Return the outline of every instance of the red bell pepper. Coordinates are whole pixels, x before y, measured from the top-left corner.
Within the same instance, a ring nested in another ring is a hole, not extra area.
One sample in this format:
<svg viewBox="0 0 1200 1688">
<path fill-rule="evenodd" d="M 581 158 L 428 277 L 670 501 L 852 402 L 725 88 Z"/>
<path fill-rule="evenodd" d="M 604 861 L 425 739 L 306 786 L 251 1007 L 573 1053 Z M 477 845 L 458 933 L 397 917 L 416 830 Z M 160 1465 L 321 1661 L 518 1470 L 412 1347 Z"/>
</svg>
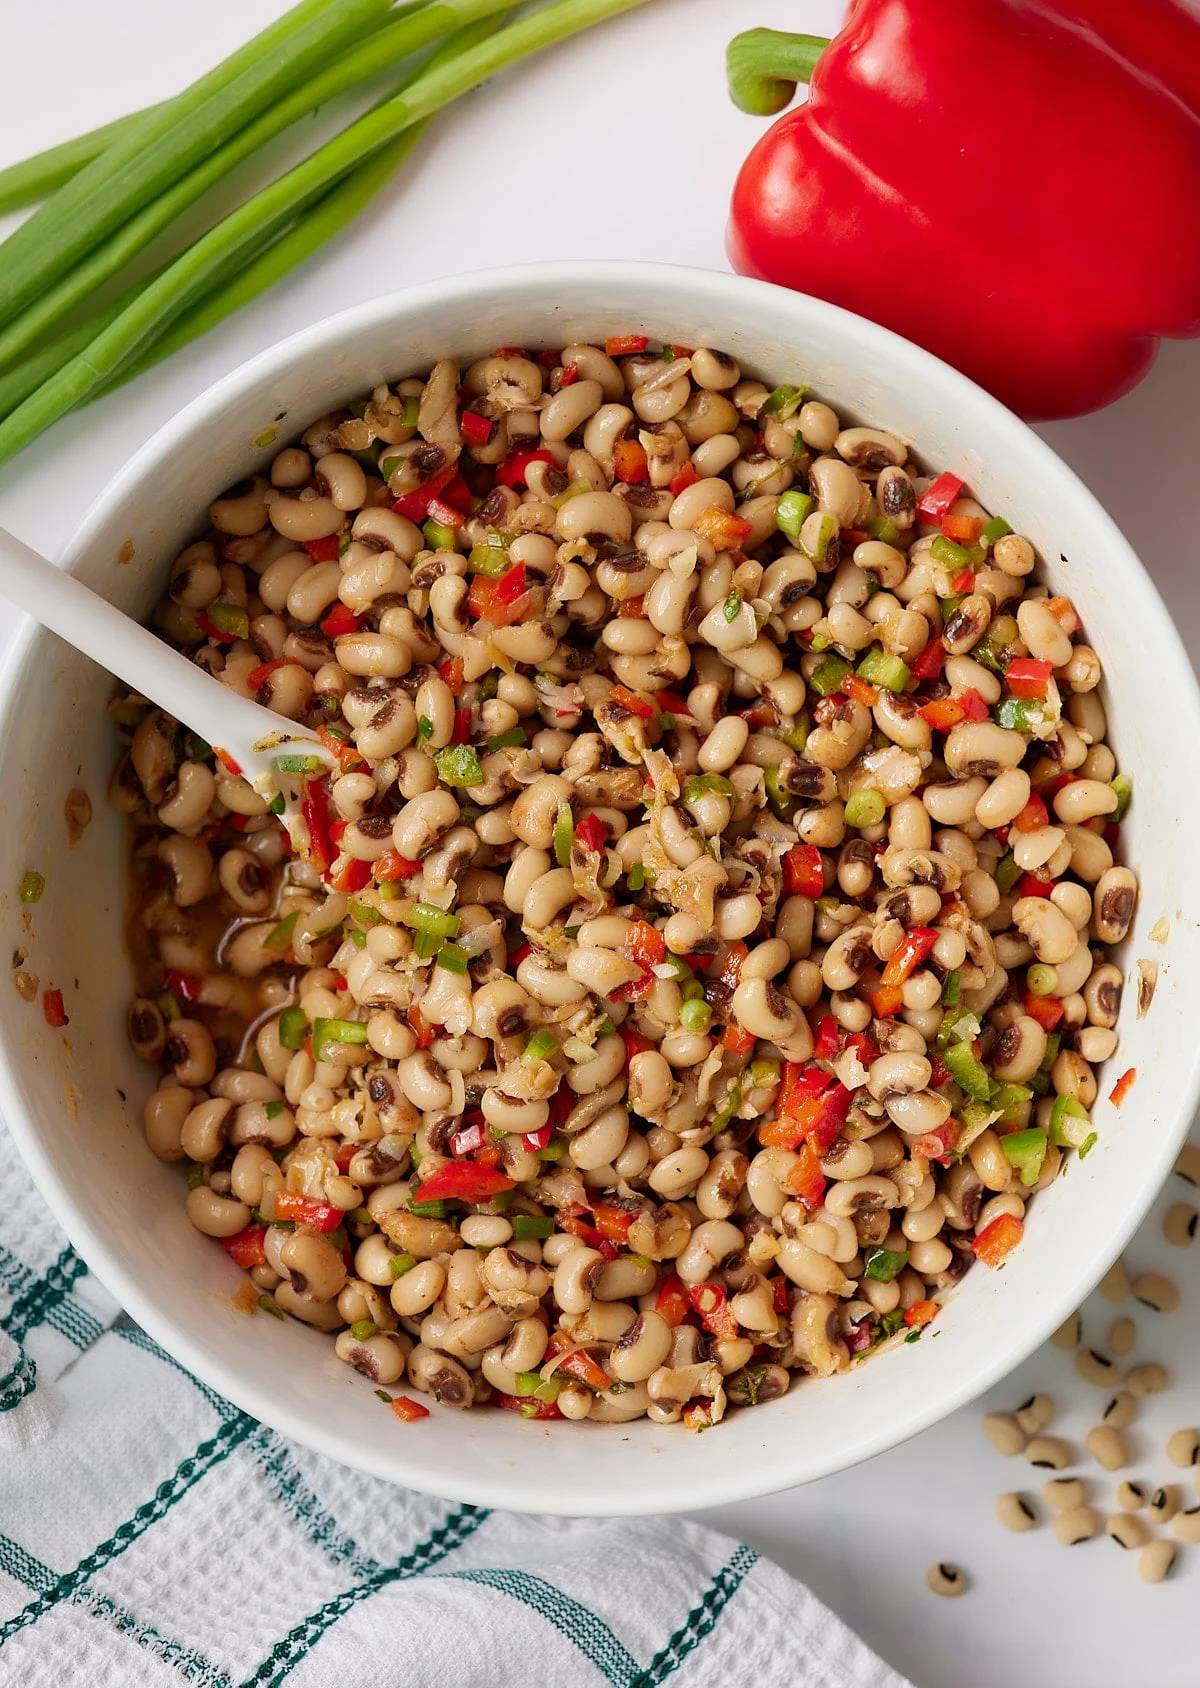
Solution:
<svg viewBox="0 0 1200 1688">
<path fill-rule="evenodd" d="M 343 1222 L 346 1216 L 343 1210 L 295 1192 L 281 1191 L 275 1197 L 274 1216 L 277 1220 L 291 1222 L 321 1233 L 328 1233 L 337 1229 Z"/>
<path fill-rule="evenodd" d="M 781 110 L 800 81 L 811 85 L 807 104 L 781 118 L 751 152 L 734 190 L 729 247 L 736 269 L 817 295 L 873 318 L 956 364 L 1028 418 L 1064 417 L 1097 408 L 1134 386 L 1154 359 L 1156 338 L 1200 335 L 1200 243 L 1180 238 L 1179 206 L 1194 203 L 1200 186 L 1200 14 L 1185 0 L 975 0 L 857 0 L 833 43 L 762 29 L 739 37 L 730 48 L 731 87 L 738 104 L 761 115 Z M 1112 245 L 1112 205 L 1137 205 L 1137 236 Z M 926 287 L 921 267 L 903 261 L 917 251 L 955 281 L 952 290 Z M 975 98 L 981 76 L 1006 94 L 1003 102 Z M 879 253 L 896 258 L 900 272 L 879 276 Z"/>
<path fill-rule="evenodd" d="M 587 849 L 599 852 L 607 846 L 608 826 L 600 817 L 592 813 L 587 813 L 577 822 L 575 828 L 575 839 Z"/>
<path fill-rule="evenodd" d="M 883 987 L 902 985 L 929 955 L 937 941 L 938 934 L 932 927 L 911 927 L 905 934 L 896 950 L 886 963 L 882 976 Z"/>
<path fill-rule="evenodd" d="M 624 709 L 644 720 L 651 720 L 656 712 L 654 705 L 619 683 L 613 687 L 609 695 L 610 699 Z"/>
<path fill-rule="evenodd" d="M 267 682 L 272 674 L 288 664 L 288 658 L 278 658 L 261 663 L 250 671 L 246 676 L 246 684 L 249 691 L 257 694 Z"/>
<path fill-rule="evenodd" d="M 1038 794 L 1033 794 L 1025 806 L 1010 825 L 1020 832 L 1031 832 L 1039 830 L 1047 825 L 1049 820 L 1047 807 L 1043 799 Z"/>
<path fill-rule="evenodd" d="M 939 637 L 931 640 L 917 655 L 909 665 L 912 676 L 918 680 L 934 680 L 940 676 L 945 660 L 946 652 Z"/>
<path fill-rule="evenodd" d="M 1025 872 L 1016 885 L 1016 898 L 1021 899 L 1032 897 L 1049 898 L 1056 881 L 1049 878 L 1044 878 L 1032 872 Z"/>
<path fill-rule="evenodd" d="M 196 976 L 189 974 L 180 969 L 172 968 L 166 971 L 164 980 L 166 988 L 184 1003 L 192 1004 L 200 998 L 201 982 Z"/>
<path fill-rule="evenodd" d="M 1005 671 L 1005 683 L 1011 693 L 1017 697 L 1033 699 L 1044 699 L 1053 669 L 1050 662 L 1027 657 L 1020 657 L 1011 659 Z"/>
<path fill-rule="evenodd" d="M 649 474 L 647 455 L 643 446 L 636 440 L 625 439 L 617 442 L 613 451 L 613 467 L 615 479 L 629 485 L 642 484 L 648 480 Z"/>
<path fill-rule="evenodd" d="M 372 881 L 372 868 L 370 863 L 354 858 L 347 857 L 332 876 L 333 889 L 342 893 L 353 894 L 363 889 Z"/>
<path fill-rule="evenodd" d="M 334 845 L 330 834 L 330 817 L 328 787 L 323 781 L 313 780 L 305 783 L 301 803 L 301 812 L 309 833 L 309 854 L 313 864 L 322 874 L 327 873 L 335 853 Z"/>
<path fill-rule="evenodd" d="M 686 1317 L 690 1308 L 688 1291 L 676 1273 L 668 1272 L 664 1277 L 658 1291 L 654 1308 L 671 1326 L 678 1326 Z"/>
<path fill-rule="evenodd" d="M 964 486 L 963 480 L 949 472 L 943 472 L 935 478 L 917 501 L 917 512 L 928 522 L 940 524 L 960 495 Z"/>
<path fill-rule="evenodd" d="M 613 358 L 640 353 L 645 350 L 648 344 L 648 337 L 643 334 L 625 334 L 609 336 L 606 341 L 605 348 L 607 355 Z"/>
<path fill-rule="evenodd" d="M 727 1292 L 724 1286 L 714 1281 L 708 1281 L 689 1287 L 688 1292 L 692 1307 L 710 1333 L 720 1339 L 735 1339 L 739 1334 L 737 1318 L 728 1304 Z"/>
<path fill-rule="evenodd" d="M 373 868 L 375 878 L 382 883 L 404 880 L 415 876 L 422 871 L 422 862 L 403 857 L 396 849 L 388 848 L 374 861 Z"/>
<path fill-rule="evenodd" d="M 823 862 L 819 848 L 809 844 L 799 844 L 789 849 L 783 858 L 783 868 L 785 888 L 790 895 L 802 895 L 814 901 L 824 893 L 824 871 Z"/>
<path fill-rule="evenodd" d="M 402 1422 L 415 1422 L 430 1416 L 430 1409 L 406 1396 L 401 1395 L 391 1398 L 390 1409 L 394 1416 Z"/>
<path fill-rule="evenodd" d="M 497 579 L 479 574 L 474 579 L 467 595 L 467 608 L 476 619 L 485 619 L 495 627 L 507 626 L 524 618 L 528 610 L 526 571 L 523 563 L 516 563 Z"/>
<path fill-rule="evenodd" d="M 455 476 L 455 468 L 452 463 L 438 471 L 426 482 L 396 499 L 392 506 L 395 512 L 417 523 L 423 522 L 428 514 L 430 504 Z"/>
<path fill-rule="evenodd" d="M 460 427 L 465 439 L 472 445 L 485 445 L 491 440 L 496 424 L 476 410 L 466 409 L 460 417 Z"/>
<path fill-rule="evenodd" d="M 1037 996 L 1026 990 L 1023 1007 L 1024 1014 L 1038 1022 L 1048 1033 L 1057 1027 L 1065 1012 L 1062 1000 L 1055 996 Z"/>
<path fill-rule="evenodd" d="M 819 1206 L 823 1199 L 827 1181 L 822 1172 L 820 1160 L 816 1152 L 810 1144 L 806 1142 L 797 1150 L 797 1159 L 787 1174 L 786 1183 L 789 1192 L 797 1196 L 804 1206 L 811 1210 Z"/>
<path fill-rule="evenodd" d="M 1135 1068 L 1131 1068 L 1123 1072 L 1109 1093 L 1109 1101 L 1116 1107 L 1120 1107 L 1136 1079 L 1137 1073 Z"/>
<path fill-rule="evenodd" d="M 314 561 L 334 561 L 339 559 L 341 540 L 337 533 L 301 543 L 303 548 Z"/>
<path fill-rule="evenodd" d="M 830 1060 L 837 1052 L 840 1039 L 840 1029 L 837 1021 L 832 1014 L 824 1014 L 818 1021 L 814 1041 L 814 1057 L 819 1060 Z"/>
<path fill-rule="evenodd" d="M 320 622 L 321 630 L 331 638 L 341 637 L 358 631 L 361 625 L 360 619 L 345 604 L 337 603 Z"/>
<path fill-rule="evenodd" d="M 470 1203 L 481 1203 L 515 1187 L 514 1180 L 496 1169 L 480 1165 L 472 1161 L 449 1162 L 429 1176 L 414 1193 L 413 1199 L 419 1202 L 438 1200 L 455 1200 Z"/>
<path fill-rule="evenodd" d="M 538 1400 L 533 1397 L 519 1397 L 496 1391 L 491 1396 L 492 1403 L 501 1409 L 513 1412 L 527 1419 L 539 1421 L 561 1419 L 563 1415 L 555 1402 Z"/>
<path fill-rule="evenodd" d="M 1002 1213 L 973 1239 L 971 1246 L 978 1258 L 991 1267 L 997 1268 L 1022 1239 L 1024 1227 L 1022 1221 L 1011 1214 Z"/>
<path fill-rule="evenodd" d="M 938 1304 L 930 1300 L 923 1299 L 913 1303 L 905 1310 L 904 1319 L 905 1325 L 910 1328 L 921 1328 L 930 1323 L 935 1319 L 939 1310 Z"/>
<path fill-rule="evenodd" d="M 223 1247 L 237 1266 L 243 1270 L 266 1264 L 264 1245 L 266 1227 L 259 1225 L 251 1225 L 234 1235 L 221 1239 Z"/>
<path fill-rule="evenodd" d="M 498 484 L 515 489 L 525 487 L 528 469 L 534 463 L 544 463 L 553 467 L 556 461 L 552 453 L 544 448 L 533 450 L 522 450 L 511 453 L 499 466 L 496 472 L 496 479 Z"/>
<path fill-rule="evenodd" d="M 699 475 L 693 464 L 689 461 L 670 482 L 670 490 L 674 496 L 678 496 L 690 486 L 700 479 Z"/>
</svg>

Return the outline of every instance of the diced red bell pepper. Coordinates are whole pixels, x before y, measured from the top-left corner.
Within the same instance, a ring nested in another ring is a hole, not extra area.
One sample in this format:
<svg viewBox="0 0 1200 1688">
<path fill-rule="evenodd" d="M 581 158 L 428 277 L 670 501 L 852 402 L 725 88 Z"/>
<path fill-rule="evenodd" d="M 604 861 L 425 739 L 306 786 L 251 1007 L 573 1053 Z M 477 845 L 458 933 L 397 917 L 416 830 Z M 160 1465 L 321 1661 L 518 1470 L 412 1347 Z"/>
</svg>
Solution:
<svg viewBox="0 0 1200 1688">
<path fill-rule="evenodd" d="M 637 439 L 624 439 L 617 442 L 613 451 L 613 470 L 615 479 L 628 485 L 641 485 L 649 479 L 648 459 L 644 448 Z"/>
<path fill-rule="evenodd" d="M 1109 1099 L 1114 1107 L 1119 1107 L 1129 1092 L 1137 1076 L 1136 1068 L 1128 1068 L 1119 1078 L 1109 1094 Z"/>
<path fill-rule="evenodd" d="M 949 1081 L 951 1076 L 942 1058 L 936 1052 L 929 1055 L 931 1071 L 929 1087 L 936 1090 Z"/>
<path fill-rule="evenodd" d="M 867 708 L 873 707 L 879 701 L 879 689 L 851 673 L 842 684 L 845 695 Z"/>
<path fill-rule="evenodd" d="M 374 877 L 382 883 L 406 880 L 420 873 L 422 869 L 422 862 L 404 857 L 393 848 L 388 848 L 373 863 Z"/>
<path fill-rule="evenodd" d="M 739 1334 L 737 1318 L 728 1304 L 727 1292 L 724 1286 L 714 1281 L 709 1281 L 688 1287 L 688 1296 L 692 1307 L 710 1333 L 720 1339 L 735 1339 Z"/>
<path fill-rule="evenodd" d="M 601 1235 L 611 1241 L 626 1243 L 635 1216 L 633 1212 L 610 1203 L 596 1202 L 592 1208 L 594 1222 Z"/>
<path fill-rule="evenodd" d="M 952 591 L 956 594 L 966 595 L 973 591 L 975 582 L 974 572 L 969 569 L 964 569 L 953 577 L 951 583 Z"/>
<path fill-rule="evenodd" d="M 428 503 L 428 519 L 453 531 L 462 526 L 464 521 L 464 515 L 450 504 L 434 496 Z"/>
<path fill-rule="evenodd" d="M 609 695 L 612 700 L 626 710 L 644 720 L 651 720 L 656 712 L 654 705 L 619 683 L 613 687 Z"/>
<path fill-rule="evenodd" d="M 955 1119 L 949 1118 L 936 1128 L 915 1138 L 912 1144 L 912 1153 L 945 1166 L 949 1164 L 960 1134 L 960 1124 Z"/>
<path fill-rule="evenodd" d="M 845 1047 L 854 1049 L 857 1054 L 862 1065 L 868 1067 L 878 1058 L 879 1052 L 872 1039 L 864 1031 L 850 1035 L 847 1039 Z"/>
<path fill-rule="evenodd" d="M 463 659 L 457 656 L 447 659 L 438 665 L 438 673 L 456 698 L 461 695 L 465 683 Z"/>
<path fill-rule="evenodd" d="M 267 682 L 272 674 L 288 664 L 288 658 L 277 658 L 259 664 L 246 675 L 246 683 L 248 690 L 257 694 Z"/>
<path fill-rule="evenodd" d="M 908 929 L 896 950 L 886 963 L 882 976 L 882 984 L 885 988 L 903 984 L 929 955 L 937 941 L 938 933 L 932 928 L 918 926 Z"/>
<path fill-rule="evenodd" d="M 332 638 L 342 637 L 358 631 L 361 626 L 360 618 L 344 604 L 339 603 L 332 607 L 320 623 L 321 630 L 328 636 Z"/>
<path fill-rule="evenodd" d="M 556 460 L 551 452 L 543 448 L 520 451 L 512 452 L 497 468 L 496 477 L 498 484 L 515 489 L 525 488 L 528 469 L 535 463 L 544 463 L 552 467 L 556 465 Z"/>
<path fill-rule="evenodd" d="M 1051 662 L 1025 657 L 1017 657 L 1010 660 L 1004 674 L 1005 684 L 1015 697 L 1044 700 L 1053 670 Z"/>
<path fill-rule="evenodd" d="M 920 707 L 918 712 L 921 717 L 932 730 L 940 732 L 948 732 L 967 717 L 961 699 L 950 697 L 932 699 Z"/>
<path fill-rule="evenodd" d="M 690 486 L 696 483 L 701 478 L 690 460 L 669 483 L 669 489 L 676 498 Z"/>
<path fill-rule="evenodd" d="M 789 1170 L 786 1179 L 787 1189 L 800 1200 L 807 1209 L 812 1210 L 821 1205 L 827 1184 L 818 1155 L 811 1145 L 805 1141 L 797 1151 L 797 1159 Z"/>
<path fill-rule="evenodd" d="M 556 1370 L 569 1376 L 596 1391 L 603 1392 L 610 1388 L 612 1380 L 586 1350 L 579 1349 L 561 1361 Z"/>
<path fill-rule="evenodd" d="M 664 714 L 681 715 L 690 718 L 691 712 L 687 701 L 677 693 L 669 689 L 665 689 L 655 693 L 655 699 L 659 712 Z"/>
<path fill-rule="evenodd" d="M 573 362 L 563 366 L 559 380 L 559 389 L 564 388 L 576 383 L 580 377 L 580 371 L 578 365 Z"/>
<path fill-rule="evenodd" d="M 436 1171 L 414 1191 L 414 1200 L 421 1202 L 436 1200 L 455 1200 L 471 1203 L 484 1202 L 499 1194 L 515 1187 L 515 1181 L 496 1169 L 482 1166 L 474 1162 L 450 1162 Z"/>
<path fill-rule="evenodd" d="M 918 680 L 931 681 L 941 675 L 946 655 L 946 651 L 940 639 L 936 638 L 931 640 L 916 656 L 909 665 L 911 674 Z"/>
<path fill-rule="evenodd" d="M 194 976 L 179 969 L 171 968 L 165 972 L 165 985 L 167 990 L 171 992 L 183 1002 L 191 1004 L 198 1000 L 201 988 L 200 980 Z"/>
<path fill-rule="evenodd" d="M 824 893 L 824 865 L 819 847 L 809 844 L 798 844 L 787 851 L 782 860 L 785 888 L 790 895 L 803 895 L 813 901 Z"/>
<path fill-rule="evenodd" d="M 605 349 L 608 356 L 613 358 L 640 353 L 645 350 L 648 344 L 648 336 L 641 334 L 610 335 L 606 340 Z"/>
<path fill-rule="evenodd" d="M 553 1135 L 553 1125 L 548 1123 L 534 1131 L 522 1134 L 525 1146 L 536 1152 L 546 1148 L 549 1144 Z"/>
<path fill-rule="evenodd" d="M 509 1395 L 496 1390 L 490 1398 L 494 1405 L 504 1410 L 513 1412 L 531 1421 L 544 1421 L 561 1419 L 563 1415 L 555 1402 L 539 1400 L 531 1396 L 521 1397 Z"/>
<path fill-rule="evenodd" d="M 722 1040 L 722 1047 L 728 1052 L 734 1054 L 742 1054 L 749 1053 L 755 1046 L 757 1039 L 754 1034 L 750 1033 L 739 1026 L 732 1023 L 726 1027 Z"/>
<path fill-rule="evenodd" d="M 790 1303 L 790 1281 L 781 1275 L 771 1280 L 773 1309 L 778 1314 L 784 1314 L 788 1311 Z"/>
<path fill-rule="evenodd" d="M 928 522 L 940 524 L 963 491 L 964 481 L 950 472 L 943 472 L 934 479 L 917 500 L 917 512 Z"/>
<path fill-rule="evenodd" d="M 903 1005 L 903 994 L 900 986 L 881 986 L 871 994 L 872 1009 L 877 1018 L 886 1019 L 895 1016 Z"/>
<path fill-rule="evenodd" d="M 803 1104 L 822 1094 L 834 1081 L 833 1075 L 820 1066 L 786 1062 L 783 1070 L 779 1106 L 782 1113 L 795 1118 Z"/>
<path fill-rule="evenodd" d="M 431 501 L 450 483 L 456 472 L 455 465 L 449 464 L 438 471 L 427 481 L 396 499 L 392 506 L 395 512 L 419 524 L 427 518 Z"/>
<path fill-rule="evenodd" d="M 637 1054 L 650 1051 L 656 1047 L 652 1041 L 644 1037 L 628 1024 L 624 1024 L 618 1029 L 625 1046 L 626 1056 L 626 1063 Z"/>
<path fill-rule="evenodd" d="M 648 921 L 638 920 L 632 924 L 625 948 L 631 959 L 647 969 L 663 963 L 666 955 L 666 943 L 662 933 Z"/>
<path fill-rule="evenodd" d="M 476 410 L 468 409 L 462 412 L 460 419 L 460 429 L 469 444 L 478 446 L 487 444 L 491 439 L 495 430 L 495 423 Z"/>
<path fill-rule="evenodd" d="M 494 627 L 506 626 L 522 619 L 528 610 L 526 569 L 523 563 L 517 563 L 498 579 L 478 574 L 473 581 L 467 597 L 467 605 L 470 612 L 476 619 L 487 619 Z"/>
<path fill-rule="evenodd" d="M 1036 874 L 1028 872 L 1022 875 L 1016 886 L 1016 894 L 1018 898 L 1038 897 L 1048 900 L 1056 882 L 1054 879 L 1044 878 Z"/>
<path fill-rule="evenodd" d="M 242 773 L 241 765 L 222 747 L 214 746 L 214 753 L 224 770 L 233 777 L 240 777 Z"/>
<path fill-rule="evenodd" d="M 301 802 L 301 812 L 309 833 L 309 853 L 314 866 L 324 875 L 330 868 L 335 852 L 330 832 L 330 817 L 328 788 L 324 780 L 310 780 L 305 782 Z"/>
<path fill-rule="evenodd" d="M 470 1120 L 464 1118 L 463 1125 L 450 1137 L 450 1148 L 455 1157 L 462 1158 L 473 1154 L 486 1145 L 489 1139 L 486 1125 L 481 1114 Z"/>
<path fill-rule="evenodd" d="M 688 1291 L 676 1273 L 668 1272 L 664 1277 L 657 1294 L 655 1305 L 656 1311 L 671 1325 L 677 1327 L 686 1318 L 690 1308 Z"/>
<path fill-rule="evenodd" d="M 575 825 L 575 839 L 589 850 L 600 851 L 606 847 L 608 835 L 608 826 L 600 817 L 592 813 L 587 813 Z"/>
<path fill-rule="evenodd" d="M 837 1053 L 840 1039 L 840 1028 L 832 1013 L 821 1016 L 818 1024 L 814 1044 L 814 1056 L 818 1059 L 830 1059 Z"/>
<path fill-rule="evenodd" d="M 1020 832 L 1030 832 L 1039 830 L 1049 823 L 1048 809 L 1043 799 L 1038 794 L 1033 794 L 1025 806 L 1010 825 Z"/>
<path fill-rule="evenodd" d="M 721 954 L 715 971 L 711 976 L 714 982 L 730 992 L 735 990 L 740 980 L 742 966 L 749 952 L 746 944 L 740 940 L 735 940 L 726 944 Z"/>
<path fill-rule="evenodd" d="M 970 547 L 978 540 L 984 526 L 984 521 L 981 517 L 965 514 L 957 514 L 952 511 L 942 518 L 941 529 L 943 534 L 957 543 Z"/>
<path fill-rule="evenodd" d="M 222 1245 L 236 1265 L 243 1270 L 266 1264 L 264 1245 L 266 1229 L 263 1225 L 251 1225 L 234 1235 L 221 1239 Z"/>
<path fill-rule="evenodd" d="M 919 1329 L 931 1323 L 936 1317 L 939 1311 L 939 1304 L 927 1299 L 923 1299 L 912 1303 L 904 1312 L 904 1322 L 907 1327 Z"/>
<path fill-rule="evenodd" d="M 341 536 L 337 533 L 301 543 L 313 560 L 319 562 L 334 561 L 339 558 L 341 546 Z"/>
<path fill-rule="evenodd" d="M 390 1409 L 394 1416 L 403 1423 L 415 1422 L 430 1416 L 430 1409 L 407 1396 L 402 1395 L 391 1398 Z"/>
<path fill-rule="evenodd" d="M 743 546 L 753 530 L 750 522 L 716 504 L 699 513 L 693 524 L 693 530 L 698 537 L 708 540 L 718 552 L 738 550 Z"/>
<path fill-rule="evenodd" d="M 406 1016 L 409 1025 L 415 1035 L 418 1049 L 431 1047 L 434 1040 L 434 1033 L 431 1027 L 425 1022 L 417 1004 L 413 1004 L 408 1008 Z"/>
<path fill-rule="evenodd" d="M 1048 1032 L 1053 1031 L 1062 1019 L 1065 1011 L 1063 1001 L 1054 995 L 1037 996 L 1026 990 L 1023 1007 L 1025 1014 L 1036 1021 Z"/>
<path fill-rule="evenodd" d="M 344 1175 L 348 1173 L 350 1164 L 356 1154 L 358 1145 L 354 1143 L 342 1143 L 334 1151 L 334 1159 L 340 1173 Z"/>
<path fill-rule="evenodd" d="M 291 1222 L 322 1234 L 337 1230 L 347 1216 L 343 1210 L 296 1192 L 280 1191 L 275 1198 L 274 1216 L 277 1220 Z"/>
<path fill-rule="evenodd" d="M 970 721 L 983 721 L 990 719 L 990 712 L 987 702 L 975 688 L 967 688 L 960 696 L 960 700 L 966 719 Z"/>
<path fill-rule="evenodd" d="M 840 1134 L 853 1100 L 852 1093 L 836 1080 L 823 1094 L 797 1098 L 794 1086 L 786 1098 L 786 1109 L 779 1117 L 760 1128 L 759 1137 L 763 1146 L 777 1146 L 796 1149 L 807 1140 L 819 1157 L 824 1155 Z"/>
<path fill-rule="evenodd" d="M 354 858 L 347 857 L 332 875 L 331 882 L 334 890 L 343 893 L 352 894 L 364 889 L 372 880 L 372 869 L 370 863 Z"/>
<path fill-rule="evenodd" d="M 1024 1228 L 1023 1222 L 1012 1214 L 1002 1213 L 974 1238 L 971 1245 L 977 1257 L 990 1267 L 998 1267 L 1022 1239 Z"/>
<path fill-rule="evenodd" d="M 452 743 L 456 746 L 470 744 L 472 728 L 472 713 L 470 708 L 461 707 L 455 709 L 453 718 Z"/>
</svg>

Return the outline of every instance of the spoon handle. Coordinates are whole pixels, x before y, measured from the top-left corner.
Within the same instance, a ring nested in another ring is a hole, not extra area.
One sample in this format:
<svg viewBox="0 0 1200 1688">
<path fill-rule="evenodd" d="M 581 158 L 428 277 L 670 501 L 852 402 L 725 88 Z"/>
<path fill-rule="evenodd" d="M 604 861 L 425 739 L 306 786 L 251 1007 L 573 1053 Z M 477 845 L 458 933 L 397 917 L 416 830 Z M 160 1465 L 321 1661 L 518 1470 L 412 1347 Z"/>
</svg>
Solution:
<svg viewBox="0 0 1200 1688">
<path fill-rule="evenodd" d="M 0 591 L 22 610 L 211 743 L 225 748 L 252 781 L 271 772 L 273 759 L 283 747 L 299 743 L 305 752 L 328 760 L 324 747 L 297 729 L 294 723 L 239 695 L 6 530 L 0 528 Z M 267 737 L 275 741 L 267 748 L 258 748 Z"/>
</svg>

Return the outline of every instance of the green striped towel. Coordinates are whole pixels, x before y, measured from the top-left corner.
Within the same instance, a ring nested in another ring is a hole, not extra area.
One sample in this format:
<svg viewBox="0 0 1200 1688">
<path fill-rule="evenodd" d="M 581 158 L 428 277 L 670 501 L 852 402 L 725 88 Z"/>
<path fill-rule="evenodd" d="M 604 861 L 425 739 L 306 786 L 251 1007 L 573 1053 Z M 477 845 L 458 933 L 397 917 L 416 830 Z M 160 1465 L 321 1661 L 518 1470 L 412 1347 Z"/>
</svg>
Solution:
<svg viewBox="0 0 1200 1688">
<path fill-rule="evenodd" d="M 676 1518 L 600 1522 L 516 1516 L 445 1503 L 360 1476 L 279 1437 L 192 1378 L 122 1313 L 59 1233 L 0 1130 L 0 1688 L 126 1688 L 136 1684 L 338 1688 L 501 1688 L 517 1683 L 566 1688 L 649 1688 L 673 1678 L 673 1688 L 909 1688 L 808 1591 L 748 1547 Z"/>
</svg>

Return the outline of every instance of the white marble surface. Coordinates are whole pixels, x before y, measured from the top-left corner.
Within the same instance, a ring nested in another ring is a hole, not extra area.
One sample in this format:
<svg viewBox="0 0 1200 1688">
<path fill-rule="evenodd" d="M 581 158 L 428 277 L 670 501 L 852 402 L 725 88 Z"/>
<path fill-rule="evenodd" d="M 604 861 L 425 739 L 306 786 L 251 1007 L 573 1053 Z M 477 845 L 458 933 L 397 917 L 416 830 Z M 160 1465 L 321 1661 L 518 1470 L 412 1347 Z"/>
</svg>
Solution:
<svg viewBox="0 0 1200 1688">
<path fill-rule="evenodd" d="M 520 259 L 626 255 L 722 268 L 726 198 L 738 162 L 760 129 L 725 100 L 722 48 L 732 29 L 758 23 L 832 31 L 844 9 L 833 1 L 650 0 L 644 9 L 489 86 L 436 125 L 410 166 L 340 242 L 272 293 L 164 367 L 56 430 L 0 474 L 0 520 L 53 554 L 116 466 L 183 402 L 250 354 L 326 313 L 415 279 Z M 1001 1488 L 1037 1489 L 1023 1460 L 1002 1462 L 979 1433 L 979 1409 L 1015 1403 L 1044 1387 L 1065 1406 L 1064 1433 L 1081 1440 L 1101 1401 L 1059 1353 L 1045 1349 L 983 1403 L 857 1470 L 775 1498 L 722 1509 L 708 1516 L 771 1554 L 811 1585 L 892 1662 L 925 1688 L 1009 1688 L 1016 1679 L 1063 1688 L 1193 1688 L 1200 1679 L 1192 1618 L 1200 1585 L 1200 1549 L 1190 1549 L 1172 1583 L 1143 1587 L 1129 1558 L 1104 1540 L 1066 1552 L 1046 1530 L 1015 1538 L 997 1525 L 991 1503 Z M 6 21 L 0 161 L 17 157 L 163 94 L 203 68 L 282 8 L 279 0 L 209 0 L 201 13 L 177 0 L 59 0 L 52 6 L 14 8 Z M 1194 580 L 1197 519 L 1195 394 L 1200 381 L 1200 345 L 1169 346 L 1140 390 L 1100 415 L 1046 429 L 1047 437 L 1099 494 L 1138 547 L 1194 651 L 1200 649 L 1200 593 Z M 1167 1360 L 1176 1382 L 1130 1436 L 1138 1474 L 1160 1483 L 1171 1476 L 1161 1446 L 1169 1429 L 1200 1420 L 1200 1254 L 1168 1250 L 1151 1219 L 1131 1255 L 1174 1271 L 1190 1290 L 1184 1312 L 1167 1321 L 1139 1308 L 1139 1355 Z M 924 1590 L 924 1568 L 935 1558 L 953 1558 L 972 1573 L 973 1593 L 955 1603 L 937 1601 Z M 1093 1296 L 1086 1329 L 1099 1344 L 1114 1310 Z M 1100 1504 L 1113 1493 L 1108 1481 L 1094 1485 Z M 1162 1203 L 1189 1194 L 1177 1181 Z"/>
</svg>

